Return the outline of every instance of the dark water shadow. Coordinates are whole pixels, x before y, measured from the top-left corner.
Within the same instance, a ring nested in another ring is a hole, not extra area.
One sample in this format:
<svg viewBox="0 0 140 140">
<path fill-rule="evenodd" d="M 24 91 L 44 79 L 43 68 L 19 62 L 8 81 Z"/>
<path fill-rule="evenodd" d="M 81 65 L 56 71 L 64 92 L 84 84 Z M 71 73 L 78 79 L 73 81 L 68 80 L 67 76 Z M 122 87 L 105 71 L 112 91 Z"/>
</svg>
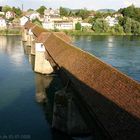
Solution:
<svg viewBox="0 0 140 140">
<path fill-rule="evenodd" d="M 72 74 L 69 71 L 62 67 L 61 69 L 60 67 L 60 74 L 63 78 L 65 84 L 66 80 L 70 80 L 70 84 L 71 88 L 75 91 L 74 98 L 77 105 L 88 126 L 93 130 L 93 133 L 98 135 L 102 134 L 103 138 L 106 139 L 113 139 L 118 140 L 122 139 L 125 140 L 130 139 L 128 140 L 140 139 L 140 118 L 138 118 L 125 110 L 116 104 L 114 101 L 110 100 L 90 87 L 85 83 L 84 83 L 78 79 Z"/>
</svg>

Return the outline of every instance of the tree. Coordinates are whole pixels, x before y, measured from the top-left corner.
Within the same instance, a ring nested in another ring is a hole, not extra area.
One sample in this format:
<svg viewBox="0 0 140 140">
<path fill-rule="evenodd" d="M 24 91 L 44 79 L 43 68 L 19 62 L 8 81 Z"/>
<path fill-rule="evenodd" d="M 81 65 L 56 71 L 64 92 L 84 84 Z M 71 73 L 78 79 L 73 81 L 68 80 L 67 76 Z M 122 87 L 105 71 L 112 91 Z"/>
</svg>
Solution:
<svg viewBox="0 0 140 140">
<path fill-rule="evenodd" d="M 2 10 L 3 12 L 12 11 L 12 8 L 9 6 L 7 5 L 3 7 Z"/>
<path fill-rule="evenodd" d="M 83 20 L 88 17 L 90 12 L 86 9 L 80 9 L 77 13 L 76 11 L 76 16 L 82 17 Z"/>
<path fill-rule="evenodd" d="M 81 30 L 81 22 L 80 24 L 79 22 L 75 24 L 75 30 Z"/>
<path fill-rule="evenodd" d="M 37 25 L 42 26 L 42 22 L 37 18 L 33 20 L 32 19 L 32 23 L 36 24 Z"/>
<path fill-rule="evenodd" d="M 69 14 L 69 13 L 66 8 L 60 7 L 60 16 L 68 16 Z"/>
<path fill-rule="evenodd" d="M 4 17 L 4 15 L 2 14 L 0 14 L 0 17 Z"/>
<path fill-rule="evenodd" d="M 18 17 L 20 17 L 22 14 L 22 12 L 20 8 L 18 7 L 19 8 L 13 7 L 12 10 L 16 15 Z"/>
<path fill-rule="evenodd" d="M 28 12 L 33 11 L 35 10 L 33 9 L 31 9 L 31 8 L 27 10 Z"/>
<path fill-rule="evenodd" d="M 136 35 L 139 34 L 140 34 L 140 23 L 138 21 L 132 20 L 131 32 Z"/>
<path fill-rule="evenodd" d="M 92 30 L 93 30 L 98 33 L 101 33 L 108 32 L 109 26 L 107 22 L 105 20 L 101 19 L 96 19 L 92 26 Z"/>
<path fill-rule="evenodd" d="M 97 11 L 94 17 L 95 20 L 99 18 L 103 18 L 104 17 L 104 13 L 98 12 Z"/>
<path fill-rule="evenodd" d="M 40 15 L 44 15 L 45 8 L 46 9 L 48 9 L 44 6 L 39 6 L 41 7 L 36 10 L 39 14 L 40 12 Z"/>
<path fill-rule="evenodd" d="M 140 8 L 137 8 L 133 5 L 130 6 L 126 8 L 120 9 L 119 11 L 124 17 L 128 17 L 140 22 Z"/>
<path fill-rule="evenodd" d="M 131 27 L 132 25 L 131 18 L 124 18 L 125 22 L 124 20 L 124 25 L 123 25 L 125 33 L 131 33 Z"/>
<path fill-rule="evenodd" d="M 123 34 L 124 33 L 123 28 L 123 27 L 118 24 L 117 24 L 112 28 L 114 28 L 114 32 L 117 33 Z"/>
</svg>

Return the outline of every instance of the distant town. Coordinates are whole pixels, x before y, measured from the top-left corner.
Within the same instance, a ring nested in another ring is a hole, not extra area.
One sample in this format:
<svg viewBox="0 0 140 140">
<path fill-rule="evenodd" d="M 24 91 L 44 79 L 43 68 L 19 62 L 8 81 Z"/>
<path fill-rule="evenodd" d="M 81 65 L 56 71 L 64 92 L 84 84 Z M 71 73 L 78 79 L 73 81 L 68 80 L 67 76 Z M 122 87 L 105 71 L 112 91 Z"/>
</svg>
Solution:
<svg viewBox="0 0 140 140">
<path fill-rule="evenodd" d="M 13 29 L 20 29 L 27 21 L 31 21 L 46 29 L 50 30 L 59 31 L 63 30 L 64 31 L 76 31 L 82 33 L 82 32 L 101 34 L 101 33 L 110 34 L 131 34 L 136 35 L 140 34 L 140 8 L 138 8 L 133 5 L 129 6 L 130 7 L 120 9 L 117 11 L 110 9 L 102 9 L 97 11 L 84 9 L 70 9 L 62 7 L 58 9 L 54 9 L 43 6 L 42 6 L 35 10 L 33 9 L 29 9 L 25 11 L 19 8 L 7 6 L 0 7 L 0 29 L 1 31 Z"/>
</svg>

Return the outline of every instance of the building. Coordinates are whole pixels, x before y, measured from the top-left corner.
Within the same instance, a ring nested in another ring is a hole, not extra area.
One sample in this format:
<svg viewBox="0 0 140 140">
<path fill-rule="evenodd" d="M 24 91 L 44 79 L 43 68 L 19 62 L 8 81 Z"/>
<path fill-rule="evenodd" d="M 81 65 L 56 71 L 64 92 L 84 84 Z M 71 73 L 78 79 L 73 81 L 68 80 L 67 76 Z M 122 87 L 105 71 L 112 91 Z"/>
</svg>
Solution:
<svg viewBox="0 0 140 140">
<path fill-rule="evenodd" d="M 28 12 L 24 12 L 24 16 L 25 16 L 31 20 L 31 21 L 35 19 L 40 19 L 40 14 L 38 12 L 34 11 L 30 11 Z"/>
<path fill-rule="evenodd" d="M 6 20 L 4 18 L 0 17 L 0 29 L 5 29 L 7 27 Z"/>
<path fill-rule="evenodd" d="M 15 13 L 11 11 L 7 11 L 5 14 L 5 18 L 7 19 L 14 18 L 15 17 Z"/>
<path fill-rule="evenodd" d="M 107 16 L 105 19 L 105 20 L 109 25 L 111 27 L 116 25 L 117 23 L 118 25 L 118 21 L 117 17 L 115 17 Z"/>
<path fill-rule="evenodd" d="M 54 30 L 54 29 L 65 30 L 71 30 L 75 29 L 75 25 L 77 22 L 81 22 L 82 20 L 82 18 L 76 17 L 77 18 L 73 17 L 60 17 L 60 13 L 59 9 L 46 9 L 44 12 L 44 20 L 42 24 L 44 28 Z"/>
<path fill-rule="evenodd" d="M 54 30 L 54 22 L 43 22 L 42 24 L 43 28 L 47 29 Z"/>
<path fill-rule="evenodd" d="M 3 16 L 5 15 L 5 13 L 1 11 L 0 10 L 0 15 Z"/>
<path fill-rule="evenodd" d="M 91 28 L 92 26 L 92 24 L 84 22 L 82 22 L 81 25 L 81 27 L 85 28 L 88 27 L 86 28 Z"/>
<path fill-rule="evenodd" d="M 22 26 L 26 25 L 24 24 L 30 19 L 28 17 L 24 16 L 20 18 L 20 25 Z"/>
<path fill-rule="evenodd" d="M 30 20 L 40 19 L 40 14 L 37 12 L 33 12 L 33 13 L 29 15 Z"/>
<path fill-rule="evenodd" d="M 55 21 L 54 24 L 54 29 L 65 30 L 72 30 L 76 27 L 73 25 L 73 21 Z"/>
<path fill-rule="evenodd" d="M 53 9 L 49 8 L 51 9 L 46 9 L 44 12 L 44 16 L 46 16 L 51 15 L 49 16 L 54 15 L 52 16 L 56 15 L 54 16 L 60 16 L 60 12 L 59 9 Z"/>
<path fill-rule="evenodd" d="M 72 30 L 76 27 L 74 26 L 72 21 L 54 21 L 52 22 L 48 22 L 42 23 L 43 27 L 43 28 L 48 29 L 55 30 L 53 29 L 64 30 Z"/>
</svg>

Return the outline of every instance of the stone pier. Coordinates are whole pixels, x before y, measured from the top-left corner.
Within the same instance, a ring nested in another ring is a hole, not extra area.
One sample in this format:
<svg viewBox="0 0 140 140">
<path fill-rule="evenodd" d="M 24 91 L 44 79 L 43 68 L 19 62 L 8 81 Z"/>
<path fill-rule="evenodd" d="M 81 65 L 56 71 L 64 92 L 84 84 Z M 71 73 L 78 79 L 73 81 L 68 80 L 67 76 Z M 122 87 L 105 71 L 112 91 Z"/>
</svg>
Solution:
<svg viewBox="0 0 140 140">
<path fill-rule="evenodd" d="M 54 71 L 53 70 L 52 66 L 51 66 L 49 61 L 46 60 L 45 55 L 45 48 L 43 44 L 44 43 L 35 43 L 35 55 L 36 53 L 35 58 L 35 66 L 34 71 L 42 74 L 50 74 Z"/>
</svg>

